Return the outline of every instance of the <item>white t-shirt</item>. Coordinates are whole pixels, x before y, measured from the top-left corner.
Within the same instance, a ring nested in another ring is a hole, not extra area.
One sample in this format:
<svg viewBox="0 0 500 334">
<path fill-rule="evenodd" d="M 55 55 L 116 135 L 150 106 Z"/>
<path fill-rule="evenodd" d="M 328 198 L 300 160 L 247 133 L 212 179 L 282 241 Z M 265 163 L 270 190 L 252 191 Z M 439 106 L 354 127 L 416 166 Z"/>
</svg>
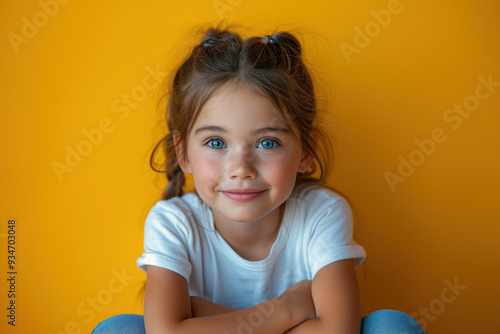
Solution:
<svg viewBox="0 0 500 334">
<path fill-rule="evenodd" d="M 358 267 L 366 256 L 364 248 L 356 243 L 353 239 L 352 213 L 348 203 L 341 195 L 319 186 L 297 186 L 287 200 L 280 230 L 268 257 L 259 261 L 249 261 L 239 256 L 215 229 L 211 210 L 195 193 L 189 193 L 179 197 L 159 201 L 151 210 L 147 217 L 145 225 L 144 247 L 145 251 L 137 260 L 138 267 L 146 272 L 146 265 L 162 267 L 173 271 L 184 277 L 188 283 L 190 295 L 197 296 L 218 304 L 239 309 L 247 308 L 279 295 L 292 285 L 304 279 L 312 280 L 317 272 L 326 265 L 342 259 L 353 258 Z"/>
</svg>

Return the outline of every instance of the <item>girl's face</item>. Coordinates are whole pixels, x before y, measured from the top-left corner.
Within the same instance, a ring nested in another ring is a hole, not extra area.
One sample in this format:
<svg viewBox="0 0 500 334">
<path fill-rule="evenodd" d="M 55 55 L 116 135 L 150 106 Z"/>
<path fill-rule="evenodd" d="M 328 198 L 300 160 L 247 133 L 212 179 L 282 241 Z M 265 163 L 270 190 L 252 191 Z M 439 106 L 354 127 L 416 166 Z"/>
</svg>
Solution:
<svg viewBox="0 0 500 334">
<path fill-rule="evenodd" d="M 224 87 L 204 105 L 188 137 L 187 144 L 187 155 L 184 159 L 180 148 L 177 153 L 181 167 L 185 173 L 192 174 L 196 189 L 201 199 L 211 207 L 215 219 L 243 222 L 257 221 L 276 211 L 289 196 L 294 188 L 297 173 L 306 170 L 312 162 L 312 156 L 303 152 L 300 142 L 288 131 L 272 102 L 243 85 L 235 87 Z"/>
</svg>

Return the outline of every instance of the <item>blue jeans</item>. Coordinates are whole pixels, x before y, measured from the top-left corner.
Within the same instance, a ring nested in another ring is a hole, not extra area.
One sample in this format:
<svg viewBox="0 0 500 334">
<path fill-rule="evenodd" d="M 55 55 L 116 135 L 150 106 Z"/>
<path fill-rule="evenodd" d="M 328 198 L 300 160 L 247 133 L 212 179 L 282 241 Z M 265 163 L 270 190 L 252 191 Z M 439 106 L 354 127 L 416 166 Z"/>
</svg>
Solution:
<svg viewBox="0 0 500 334">
<path fill-rule="evenodd" d="M 369 314 L 362 318 L 361 329 L 361 334 L 425 334 L 425 332 L 416 320 L 408 314 L 399 311 L 391 310 L 380 310 Z M 120 314 L 107 319 L 103 321 L 93 330 L 92 334 L 145 334 L 144 320 L 143 315 L 131 314 Z"/>
</svg>

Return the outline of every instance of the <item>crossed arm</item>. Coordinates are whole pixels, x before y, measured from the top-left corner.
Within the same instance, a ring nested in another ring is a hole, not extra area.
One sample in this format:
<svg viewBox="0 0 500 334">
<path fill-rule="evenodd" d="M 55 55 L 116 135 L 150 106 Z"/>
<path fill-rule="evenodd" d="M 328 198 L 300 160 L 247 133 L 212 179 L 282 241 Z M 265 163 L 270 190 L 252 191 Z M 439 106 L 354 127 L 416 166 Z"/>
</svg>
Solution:
<svg viewBox="0 0 500 334">
<path fill-rule="evenodd" d="M 197 297 L 190 297 L 185 279 L 176 273 L 162 268 L 149 266 L 144 308 L 146 331 L 150 333 L 236 333 L 240 326 L 251 326 L 253 333 L 340 333 L 360 333 L 361 314 L 357 281 L 353 258 L 335 262 L 322 268 L 311 281 L 302 281 L 289 288 L 281 295 L 259 304 L 243 310 L 238 310 L 215 304 Z M 260 316 L 258 325 L 253 321 L 245 321 L 245 319 L 251 320 L 256 311 L 266 316 Z"/>
<path fill-rule="evenodd" d="M 357 280 L 353 258 L 336 262 L 322 268 L 316 275 L 312 283 L 312 295 L 316 311 L 316 318 L 308 320 L 286 332 L 295 334 L 306 333 L 353 333 L 360 334 L 361 318 L 360 300 Z"/>
</svg>

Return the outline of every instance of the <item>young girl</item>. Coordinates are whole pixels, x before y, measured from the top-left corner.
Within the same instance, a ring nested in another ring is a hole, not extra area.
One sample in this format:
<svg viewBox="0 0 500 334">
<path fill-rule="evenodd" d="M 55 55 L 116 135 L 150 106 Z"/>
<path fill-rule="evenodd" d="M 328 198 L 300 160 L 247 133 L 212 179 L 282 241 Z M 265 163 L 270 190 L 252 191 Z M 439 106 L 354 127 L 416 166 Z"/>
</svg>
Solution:
<svg viewBox="0 0 500 334">
<path fill-rule="evenodd" d="M 118 315 L 99 324 L 93 333 L 316 333 L 424 333 L 417 321 L 402 312 L 386 310 L 375 312 L 361 319 L 360 302 L 355 268 L 365 259 L 365 250 L 353 240 L 351 210 L 345 198 L 323 186 L 331 169 L 330 144 L 316 121 L 317 104 L 311 78 L 302 59 L 301 44 L 292 34 L 285 32 L 244 39 L 220 25 L 209 30 L 176 72 L 172 83 L 167 113 L 169 134 L 161 142 L 167 155 L 166 174 L 169 182 L 162 199 L 150 210 L 145 226 L 144 253 L 136 262 L 147 275 L 143 315 Z M 196 192 L 183 194 L 185 174 L 192 175 Z"/>
</svg>

